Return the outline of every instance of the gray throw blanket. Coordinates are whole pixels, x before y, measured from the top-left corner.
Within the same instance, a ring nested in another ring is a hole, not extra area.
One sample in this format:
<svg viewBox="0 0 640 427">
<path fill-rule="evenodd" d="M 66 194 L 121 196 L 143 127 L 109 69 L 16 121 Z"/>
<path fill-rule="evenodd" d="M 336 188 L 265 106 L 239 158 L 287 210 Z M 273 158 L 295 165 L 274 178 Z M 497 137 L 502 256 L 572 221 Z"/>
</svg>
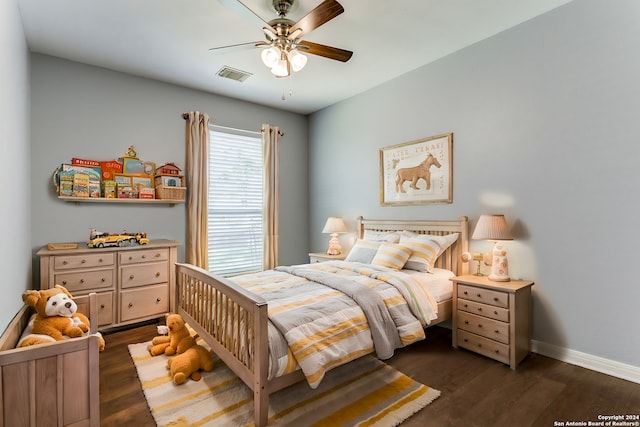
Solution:
<svg viewBox="0 0 640 427">
<path fill-rule="evenodd" d="M 347 277 L 297 266 L 286 267 L 282 266 L 275 269 L 333 288 L 345 294 L 354 300 L 362 309 L 368 321 L 377 357 L 383 360 L 392 357 L 395 349 L 401 345 L 397 327 L 380 295 L 368 287 L 352 280 Z"/>
</svg>

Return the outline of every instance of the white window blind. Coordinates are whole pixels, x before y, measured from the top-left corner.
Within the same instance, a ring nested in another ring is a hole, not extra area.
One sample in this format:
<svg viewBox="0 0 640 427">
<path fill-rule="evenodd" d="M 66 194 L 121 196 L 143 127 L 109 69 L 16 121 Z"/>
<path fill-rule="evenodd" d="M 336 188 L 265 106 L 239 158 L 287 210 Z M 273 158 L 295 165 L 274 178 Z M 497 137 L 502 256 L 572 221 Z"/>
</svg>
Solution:
<svg viewBox="0 0 640 427">
<path fill-rule="evenodd" d="M 244 273 L 262 270 L 263 250 L 262 211 L 263 207 L 262 198 L 263 185 L 262 180 L 262 144 L 260 135 L 255 133 L 239 134 L 219 131 L 211 129 L 210 136 L 208 214 L 208 246 L 209 270 L 224 277 Z"/>
</svg>

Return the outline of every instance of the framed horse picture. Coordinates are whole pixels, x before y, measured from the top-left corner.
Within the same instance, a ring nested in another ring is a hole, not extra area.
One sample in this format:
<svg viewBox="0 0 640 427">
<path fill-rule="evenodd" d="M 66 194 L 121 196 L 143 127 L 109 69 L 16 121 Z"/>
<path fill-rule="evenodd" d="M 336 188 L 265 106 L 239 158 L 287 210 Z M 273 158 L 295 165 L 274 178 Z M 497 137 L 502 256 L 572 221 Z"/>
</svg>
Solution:
<svg viewBox="0 0 640 427">
<path fill-rule="evenodd" d="M 453 175 L 453 133 L 447 133 L 418 140 L 382 148 L 380 150 L 380 202 L 382 206 L 433 203 L 452 203 Z"/>
</svg>

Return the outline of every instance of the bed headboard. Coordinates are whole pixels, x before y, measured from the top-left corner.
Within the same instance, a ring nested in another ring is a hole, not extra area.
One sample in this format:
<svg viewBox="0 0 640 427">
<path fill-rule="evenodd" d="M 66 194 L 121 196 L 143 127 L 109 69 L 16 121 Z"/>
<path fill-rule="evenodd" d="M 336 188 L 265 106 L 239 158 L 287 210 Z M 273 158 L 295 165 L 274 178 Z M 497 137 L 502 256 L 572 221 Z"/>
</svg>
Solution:
<svg viewBox="0 0 640 427">
<path fill-rule="evenodd" d="M 443 268 L 451 270 L 457 275 L 468 274 L 469 264 L 461 261 L 461 253 L 469 251 L 468 216 L 462 216 L 455 220 L 382 220 L 366 219 L 361 216 L 357 218 L 357 227 L 356 234 L 358 238 L 362 238 L 365 230 L 378 231 L 401 231 L 406 230 L 421 234 L 444 235 L 455 233 L 460 233 L 459 237 L 454 244 L 445 251 L 438 259 L 435 266 L 439 268 Z"/>
</svg>

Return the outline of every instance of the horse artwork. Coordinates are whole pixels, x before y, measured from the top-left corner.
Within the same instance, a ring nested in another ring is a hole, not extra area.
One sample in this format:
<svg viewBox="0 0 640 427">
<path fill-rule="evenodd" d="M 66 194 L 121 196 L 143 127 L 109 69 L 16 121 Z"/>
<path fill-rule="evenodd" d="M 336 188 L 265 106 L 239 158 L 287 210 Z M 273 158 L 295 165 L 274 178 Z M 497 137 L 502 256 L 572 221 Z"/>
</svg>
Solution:
<svg viewBox="0 0 640 427">
<path fill-rule="evenodd" d="M 417 166 L 398 169 L 395 182 L 396 188 L 396 192 L 401 193 L 407 193 L 403 185 L 407 181 L 411 181 L 409 187 L 415 190 L 420 190 L 417 185 L 419 180 L 422 179 L 426 182 L 426 190 L 430 190 L 431 186 L 431 177 L 430 166 L 442 167 L 440 163 L 430 152 L 426 159 Z"/>
<path fill-rule="evenodd" d="M 452 203 L 453 164 L 452 160 L 453 146 L 453 132 L 380 148 L 380 202 L 382 206 L 418 204 L 429 203 Z"/>
</svg>

